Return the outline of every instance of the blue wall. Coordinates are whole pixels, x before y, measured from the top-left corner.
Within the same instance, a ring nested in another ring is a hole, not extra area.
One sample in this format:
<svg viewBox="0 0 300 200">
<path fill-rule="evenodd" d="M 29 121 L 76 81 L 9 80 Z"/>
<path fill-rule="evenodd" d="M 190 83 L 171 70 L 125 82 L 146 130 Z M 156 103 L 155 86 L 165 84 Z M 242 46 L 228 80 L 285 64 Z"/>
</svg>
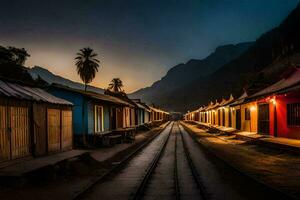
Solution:
<svg viewBox="0 0 300 200">
<path fill-rule="evenodd" d="M 104 105 L 104 131 L 109 131 L 110 129 L 110 106 Z"/>
<path fill-rule="evenodd" d="M 82 95 L 78 93 L 58 88 L 50 88 L 49 87 L 48 92 L 56 96 L 69 101 L 73 103 L 73 123 L 74 135 L 78 135 L 83 133 L 82 118 L 82 107 L 84 107 L 84 125 L 85 133 L 92 134 L 94 133 L 94 106 L 96 105 L 103 106 L 104 118 L 104 131 L 109 131 L 110 129 L 110 105 L 107 103 L 98 101 L 91 98 L 85 97 Z"/>
</svg>

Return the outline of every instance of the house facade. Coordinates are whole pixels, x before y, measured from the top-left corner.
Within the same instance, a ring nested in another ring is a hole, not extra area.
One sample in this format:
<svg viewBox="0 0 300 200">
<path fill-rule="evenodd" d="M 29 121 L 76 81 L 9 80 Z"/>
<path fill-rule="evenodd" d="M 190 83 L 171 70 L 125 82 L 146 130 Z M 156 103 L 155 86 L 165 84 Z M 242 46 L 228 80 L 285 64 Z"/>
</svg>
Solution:
<svg viewBox="0 0 300 200">
<path fill-rule="evenodd" d="M 8 161 L 25 157 L 31 157 L 42 156 L 72 149 L 73 146 L 72 103 L 66 100 L 54 96 L 39 88 L 24 85 L 20 83 L 10 82 L 4 80 L 0 80 L 0 162 L 4 161 Z"/>
<path fill-rule="evenodd" d="M 138 108 L 136 110 L 137 115 L 136 116 L 137 120 L 136 121 L 136 125 L 138 125 L 139 126 L 150 122 L 150 115 L 151 111 L 149 107 L 139 99 L 133 99 L 133 100 L 136 104 Z"/>
<path fill-rule="evenodd" d="M 207 106 L 205 108 L 199 109 L 200 116 L 200 122 L 218 126 L 231 127 L 237 130 L 242 131 L 277 137 L 282 137 L 296 139 L 300 139 L 300 68 L 294 68 L 290 73 L 285 75 L 281 80 L 270 86 L 254 94 L 249 96 L 245 92 L 242 96 L 235 100 L 227 101 L 223 100 L 219 103 L 211 103 Z M 185 116 L 185 120 L 199 121 L 196 114 L 199 111 L 194 111 L 186 114 Z"/>
<path fill-rule="evenodd" d="M 290 73 L 285 75 L 286 76 L 276 83 L 256 93 L 249 97 L 249 101 L 256 105 L 255 109 L 257 110 L 257 132 L 261 134 L 269 135 L 277 137 L 284 137 L 289 138 L 300 139 L 300 68 L 294 68 Z"/>
<path fill-rule="evenodd" d="M 105 134 L 113 130 L 127 127 L 131 125 L 131 115 L 132 105 L 118 98 L 107 95 L 89 92 L 84 91 L 71 88 L 64 86 L 52 84 L 47 91 L 54 95 L 65 99 L 73 103 L 73 116 L 74 136 L 76 140 L 79 144 L 82 143 L 83 136 L 86 136 L 89 141 L 93 140 L 94 136 L 97 135 Z"/>
<path fill-rule="evenodd" d="M 150 115 L 150 121 L 153 122 L 165 121 L 169 120 L 169 113 L 160 109 L 156 108 L 152 107 L 154 106 L 149 106 L 150 110 L 151 110 Z"/>
</svg>

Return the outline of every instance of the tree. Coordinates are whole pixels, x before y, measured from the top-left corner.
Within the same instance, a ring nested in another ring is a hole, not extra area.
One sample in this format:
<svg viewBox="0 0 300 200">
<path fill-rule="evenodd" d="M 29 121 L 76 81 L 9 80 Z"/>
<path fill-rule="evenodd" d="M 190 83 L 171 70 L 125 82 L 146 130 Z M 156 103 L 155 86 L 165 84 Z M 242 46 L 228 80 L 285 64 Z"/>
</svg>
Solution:
<svg viewBox="0 0 300 200">
<path fill-rule="evenodd" d="M 121 78 L 114 78 L 109 85 L 108 89 L 113 92 L 116 93 L 120 93 L 125 91 L 121 88 L 123 88 L 123 84 L 121 80 L 119 79 Z"/>
<path fill-rule="evenodd" d="M 87 85 L 92 82 L 96 75 L 96 72 L 98 72 L 99 65 L 100 61 L 96 59 L 97 55 L 91 48 L 87 47 L 79 50 L 80 51 L 75 59 L 76 61 L 77 72 L 84 83 L 85 85 L 85 92 L 87 89 Z M 86 145 L 86 139 L 85 120 L 85 100 L 83 100 L 82 103 L 82 116 L 83 144 Z"/>
<path fill-rule="evenodd" d="M 12 55 L 11 53 L 7 48 L 0 46 L 0 63 L 1 61 L 4 62 L 2 61 L 6 62 L 11 61 Z"/>
<path fill-rule="evenodd" d="M 12 61 L 16 63 L 16 64 L 23 65 L 25 64 L 25 60 L 26 61 L 29 56 L 30 58 L 30 56 L 24 48 L 19 48 L 11 47 L 12 46 L 8 47 L 8 49 L 12 54 Z"/>
<path fill-rule="evenodd" d="M 6 48 L 1 46 L 0 47 L 0 61 L 5 62 L 9 62 L 14 63 L 18 65 L 24 65 L 28 57 L 30 57 L 30 56 L 24 48 L 18 48 L 10 46 Z"/>
<path fill-rule="evenodd" d="M 98 72 L 99 65 L 100 61 L 96 59 L 97 55 L 94 51 L 94 50 L 88 47 L 78 50 L 81 52 L 77 53 L 77 57 L 75 58 L 76 62 L 77 72 L 84 83 L 85 85 L 85 92 L 87 88 L 87 86 L 88 84 L 92 82 L 96 75 L 96 72 Z"/>
</svg>

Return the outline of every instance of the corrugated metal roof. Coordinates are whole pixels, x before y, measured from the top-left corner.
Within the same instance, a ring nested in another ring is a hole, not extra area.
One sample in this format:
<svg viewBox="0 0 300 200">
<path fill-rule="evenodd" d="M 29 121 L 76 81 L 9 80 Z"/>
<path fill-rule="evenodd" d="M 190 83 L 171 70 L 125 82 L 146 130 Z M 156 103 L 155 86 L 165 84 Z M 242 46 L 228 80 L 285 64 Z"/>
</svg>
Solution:
<svg viewBox="0 0 300 200">
<path fill-rule="evenodd" d="M 219 102 L 218 104 L 217 100 L 215 104 L 212 102 L 206 107 L 206 111 L 213 109 L 219 106 Z"/>
<path fill-rule="evenodd" d="M 57 84 L 53 84 L 50 86 L 57 88 L 82 94 L 83 95 L 96 99 L 104 101 L 110 102 L 121 105 L 128 106 L 132 107 L 133 106 L 129 103 L 123 100 L 116 97 L 115 97 L 108 95 L 96 93 L 90 92 L 86 92 L 82 90 L 76 89 L 61 85 Z"/>
<path fill-rule="evenodd" d="M 223 100 L 220 104 L 219 106 L 222 106 L 220 107 L 225 106 L 226 106 L 233 102 L 234 100 L 234 98 L 231 94 L 228 100 L 224 99 Z"/>
<path fill-rule="evenodd" d="M 151 111 L 150 108 L 144 103 L 140 101 L 142 100 L 138 99 L 131 99 L 131 101 L 132 101 L 139 107 L 137 108 L 143 109 L 149 112 Z"/>
<path fill-rule="evenodd" d="M 148 112 L 151 112 L 151 109 L 150 108 L 146 103 L 140 102 L 141 106 L 142 104 Z"/>
<path fill-rule="evenodd" d="M 139 108 L 143 109 L 147 111 L 150 111 L 148 108 L 141 103 L 139 102 L 135 102 Z"/>
<path fill-rule="evenodd" d="M 87 92 L 89 96 L 90 96 L 97 99 L 105 101 L 108 101 L 113 103 L 120 104 L 128 106 L 133 107 L 133 105 L 123 100 L 116 97 L 110 96 L 108 95 L 95 93 Z"/>
<path fill-rule="evenodd" d="M 23 86 L 19 84 L 8 82 L 1 80 L 0 81 L 0 94 L 7 97 L 17 98 L 17 99 L 34 101 L 51 103 L 54 104 L 73 105 L 72 103 L 63 99 L 54 96 L 39 88 L 24 86 Z"/>
<path fill-rule="evenodd" d="M 230 106 L 236 106 L 244 103 L 246 99 L 248 96 L 247 92 L 244 92 L 239 98 L 232 102 L 233 103 L 227 104 Z"/>
<path fill-rule="evenodd" d="M 296 68 L 295 69 L 295 70 L 291 75 L 286 78 L 281 79 L 281 80 L 274 84 L 260 91 L 249 97 L 250 98 L 258 97 L 260 96 L 267 95 L 278 92 L 281 90 L 283 90 L 293 86 L 299 83 L 300 83 L 300 69 Z"/>
<path fill-rule="evenodd" d="M 149 106 L 150 109 L 156 112 L 161 112 L 166 114 L 170 114 L 167 112 L 162 110 Z"/>
</svg>

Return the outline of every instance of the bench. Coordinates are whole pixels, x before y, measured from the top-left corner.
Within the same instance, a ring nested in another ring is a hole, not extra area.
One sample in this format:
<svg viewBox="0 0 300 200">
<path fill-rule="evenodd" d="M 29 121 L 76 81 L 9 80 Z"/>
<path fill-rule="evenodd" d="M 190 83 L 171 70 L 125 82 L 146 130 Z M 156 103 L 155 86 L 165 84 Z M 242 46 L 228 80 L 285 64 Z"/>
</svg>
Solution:
<svg viewBox="0 0 300 200">
<path fill-rule="evenodd" d="M 121 128 L 114 130 L 113 129 L 113 133 L 117 135 L 121 135 L 124 141 L 130 143 L 132 143 L 135 139 L 136 128 L 134 127 L 130 127 L 128 128 Z"/>
</svg>

